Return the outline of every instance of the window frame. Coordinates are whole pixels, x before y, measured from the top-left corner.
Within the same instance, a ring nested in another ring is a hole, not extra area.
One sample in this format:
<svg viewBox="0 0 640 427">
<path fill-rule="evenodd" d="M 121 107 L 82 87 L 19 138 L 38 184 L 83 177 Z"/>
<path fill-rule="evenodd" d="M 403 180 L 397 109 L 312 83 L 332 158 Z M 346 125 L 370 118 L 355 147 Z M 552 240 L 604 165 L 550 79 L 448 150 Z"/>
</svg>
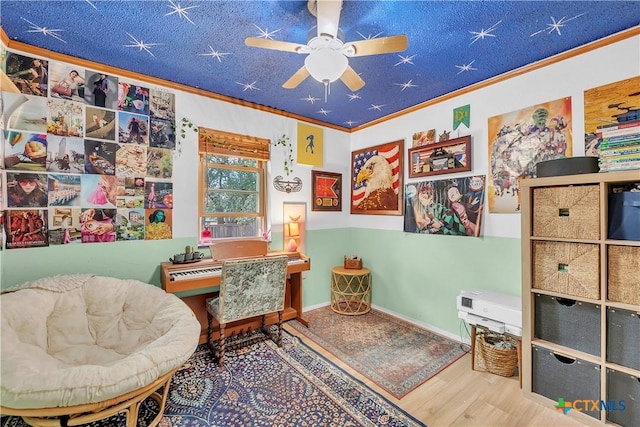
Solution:
<svg viewBox="0 0 640 427">
<path fill-rule="evenodd" d="M 270 141 L 261 139 L 207 129 L 199 128 L 198 175 L 198 240 L 199 246 L 207 246 L 215 241 L 259 239 L 267 228 L 268 219 L 267 217 L 268 195 L 267 179 Z M 205 198 L 209 192 L 206 180 L 206 172 L 210 169 L 222 169 L 257 173 L 259 182 L 257 193 L 258 197 L 258 211 L 253 213 L 239 212 L 205 212 Z M 251 217 L 258 218 L 258 229 L 255 236 L 209 238 L 205 240 L 202 236 L 204 228 L 204 218 L 226 217 L 230 218 Z M 255 167 L 208 162 L 209 155 L 221 156 L 232 158 L 241 158 L 254 160 L 258 163 Z M 234 152 L 231 146 L 236 142 L 249 146 L 256 141 L 259 146 L 256 150 L 264 149 L 254 157 L 252 150 L 246 150 L 239 154 Z M 266 142 L 266 159 L 265 156 L 265 140 Z"/>
</svg>

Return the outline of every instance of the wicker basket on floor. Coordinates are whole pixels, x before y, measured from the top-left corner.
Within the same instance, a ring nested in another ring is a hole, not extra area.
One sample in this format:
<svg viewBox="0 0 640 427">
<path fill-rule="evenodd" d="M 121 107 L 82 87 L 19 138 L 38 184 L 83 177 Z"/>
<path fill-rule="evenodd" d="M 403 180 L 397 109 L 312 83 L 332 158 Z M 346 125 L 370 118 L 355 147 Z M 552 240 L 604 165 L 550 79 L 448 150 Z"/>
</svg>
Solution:
<svg viewBox="0 0 640 427">
<path fill-rule="evenodd" d="M 477 335 L 477 345 L 479 348 L 479 354 L 484 364 L 486 371 L 498 375 L 506 377 L 512 377 L 516 368 L 518 363 L 516 343 L 503 335 L 490 333 L 482 333 Z M 511 344 L 511 347 L 500 347 L 496 345 L 500 342 L 507 342 Z"/>
</svg>

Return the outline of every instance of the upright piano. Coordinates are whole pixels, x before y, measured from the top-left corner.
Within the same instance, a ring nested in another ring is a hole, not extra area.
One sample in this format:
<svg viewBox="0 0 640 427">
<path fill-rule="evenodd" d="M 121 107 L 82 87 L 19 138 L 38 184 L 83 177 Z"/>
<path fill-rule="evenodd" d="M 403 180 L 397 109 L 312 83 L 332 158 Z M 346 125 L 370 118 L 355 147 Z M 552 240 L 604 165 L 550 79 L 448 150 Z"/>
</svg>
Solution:
<svg viewBox="0 0 640 427">
<path fill-rule="evenodd" d="M 170 262 L 161 262 L 161 279 L 162 287 L 166 292 L 179 294 L 188 291 L 189 296 L 180 296 L 187 305 L 191 308 L 201 324 L 201 343 L 206 342 L 207 326 L 206 299 L 215 295 L 220 282 L 223 261 L 233 259 L 242 259 L 274 256 L 286 254 L 289 258 L 287 270 L 288 275 L 285 298 L 285 307 L 282 317 L 283 321 L 296 319 L 307 327 L 309 322 L 302 317 L 302 272 L 311 270 L 311 259 L 300 252 L 268 251 L 267 242 L 262 240 L 238 240 L 221 242 L 210 245 L 212 257 L 191 263 L 174 264 Z M 257 328 L 261 326 L 261 318 L 255 318 L 240 321 L 230 325 L 225 329 L 230 334 Z M 277 322 L 277 314 L 268 315 L 266 321 L 269 325 Z"/>
</svg>

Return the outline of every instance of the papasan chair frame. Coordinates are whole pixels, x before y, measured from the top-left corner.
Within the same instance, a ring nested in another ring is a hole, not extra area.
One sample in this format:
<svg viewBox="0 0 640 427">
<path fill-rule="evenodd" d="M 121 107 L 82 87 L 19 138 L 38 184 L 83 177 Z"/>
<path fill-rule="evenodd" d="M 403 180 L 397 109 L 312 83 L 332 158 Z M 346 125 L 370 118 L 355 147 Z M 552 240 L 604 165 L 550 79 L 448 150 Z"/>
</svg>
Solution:
<svg viewBox="0 0 640 427">
<path fill-rule="evenodd" d="M 157 426 L 164 412 L 172 377 L 196 350 L 201 330 L 200 324 L 189 307 L 177 297 L 155 286 L 135 280 L 111 278 L 91 275 L 63 275 L 32 281 L 4 291 L 0 294 L 2 330 L 2 377 L 0 383 L 0 414 L 21 417 L 27 424 L 37 427 L 76 426 L 105 419 L 118 414 L 124 414 L 127 427 L 136 427 L 141 404 L 148 398 L 154 399 L 160 409 L 148 427 Z M 33 332 L 34 326 L 40 326 L 46 330 Z M 79 319 L 79 313 L 85 313 L 87 319 Z M 105 301 L 95 301 L 104 294 Z M 21 307 L 24 302 L 35 307 Z M 53 333 L 63 337 L 50 337 Z"/>
<path fill-rule="evenodd" d="M 163 416 L 172 377 L 178 368 L 165 374 L 149 385 L 109 400 L 93 403 L 72 406 L 36 409 L 13 409 L 0 406 L 0 413 L 4 415 L 21 417 L 29 426 L 40 427 L 51 427 L 78 426 L 105 419 L 121 413 L 125 415 L 126 427 L 136 427 L 140 406 L 149 396 L 156 401 L 159 407 L 158 415 L 149 423 L 148 427 L 157 426 Z"/>
</svg>

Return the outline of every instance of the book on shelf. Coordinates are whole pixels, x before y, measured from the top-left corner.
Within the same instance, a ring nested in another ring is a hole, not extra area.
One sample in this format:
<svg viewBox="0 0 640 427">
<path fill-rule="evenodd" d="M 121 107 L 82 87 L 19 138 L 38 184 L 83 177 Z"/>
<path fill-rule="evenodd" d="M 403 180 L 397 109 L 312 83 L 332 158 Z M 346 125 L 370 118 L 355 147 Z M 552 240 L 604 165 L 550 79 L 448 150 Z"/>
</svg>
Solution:
<svg viewBox="0 0 640 427">
<path fill-rule="evenodd" d="M 631 149 L 640 145 L 640 141 L 638 142 L 621 143 L 605 144 L 600 144 L 598 147 L 598 153 L 602 153 L 606 152 L 610 150 L 627 150 Z"/>
<path fill-rule="evenodd" d="M 599 157 L 609 157 L 619 155 L 640 154 L 640 143 L 635 145 L 616 148 L 610 148 L 599 151 Z"/>
<path fill-rule="evenodd" d="M 597 130 L 599 131 L 604 130 L 614 130 L 627 128 L 636 126 L 640 126 L 640 121 L 634 120 L 636 121 L 620 122 L 614 122 L 597 126 Z"/>
<path fill-rule="evenodd" d="M 617 164 L 610 164 L 600 165 L 599 168 L 601 172 L 614 171 L 619 171 L 636 169 L 640 169 L 640 162 L 636 161 L 637 162 L 630 162 L 626 164 L 621 163 Z"/>
<path fill-rule="evenodd" d="M 628 161 L 626 162 L 604 163 L 599 164 L 599 170 L 618 170 L 635 169 L 640 168 L 640 161 Z"/>
<path fill-rule="evenodd" d="M 605 137 L 602 138 L 602 142 L 626 142 L 634 140 L 640 140 L 640 132 L 638 133 L 633 133 L 633 134 L 617 136 Z"/>
<path fill-rule="evenodd" d="M 634 139 L 622 141 L 606 142 L 601 142 L 598 147 L 601 151 L 603 150 L 616 148 L 617 149 L 635 146 L 640 144 L 640 138 L 638 139 Z"/>
<path fill-rule="evenodd" d="M 626 136 L 635 134 L 640 133 L 640 122 L 636 122 L 635 124 L 629 126 L 618 128 L 609 128 L 599 129 L 597 132 L 601 138 L 607 138 L 621 136 Z"/>
<path fill-rule="evenodd" d="M 640 154 L 638 153 L 621 153 L 617 154 L 612 154 L 609 156 L 603 156 L 610 160 L 624 157 L 625 158 L 636 157 L 640 159 Z"/>
</svg>

